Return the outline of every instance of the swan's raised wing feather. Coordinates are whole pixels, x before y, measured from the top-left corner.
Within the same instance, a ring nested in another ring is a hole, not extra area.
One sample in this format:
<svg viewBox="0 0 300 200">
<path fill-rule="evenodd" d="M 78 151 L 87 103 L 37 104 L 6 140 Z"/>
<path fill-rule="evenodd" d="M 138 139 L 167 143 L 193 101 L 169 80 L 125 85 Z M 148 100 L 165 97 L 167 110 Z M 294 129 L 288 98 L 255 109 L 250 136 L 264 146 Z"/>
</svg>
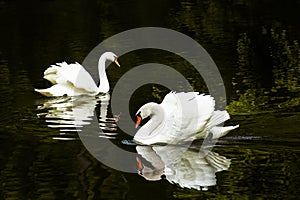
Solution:
<svg viewBox="0 0 300 200">
<path fill-rule="evenodd" d="M 169 126 L 172 126 L 174 131 L 183 131 L 186 133 L 181 136 L 188 138 L 192 135 L 205 129 L 206 125 L 213 114 L 215 105 L 214 99 L 209 95 L 200 94 L 197 92 L 180 93 L 170 92 L 164 99 L 161 105 L 164 109 L 166 114 L 167 114 L 167 118 Z M 179 137 L 180 136 L 173 132 L 172 135 Z"/>
<path fill-rule="evenodd" d="M 78 63 L 68 64 L 66 62 L 62 62 L 52 66 L 45 70 L 44 74 L 44 78 L 55 84 L 67 85 L 72 84 L 75 88 L 84 90 L 88 92 L 92 92 L 93 93 L 98 91 L 97 85 L 95 83 L 93 79 L 90 75 L 83 67 L 83 66 Z"/>
<path fill-rule="evenodd" d="M 165 112 L 167 116 L 165 117 L 167 117 L 173 113 L 176 109 L 179 109 L 178 104 L 178 98 L 176 97 L 176 93 L 172 91 L 173 92 L 171 92 L 166 95 L 161 103 L 161 105 Z"/>
<path fill-rule="evenodd" d="M 215 102 L 212 96 L 208 95 L 200 94 L 197 92 L 190 92 L 188 93 L 178 93 L 177 96 L 179 100 L 181 109 L 180 113 L 178 113 L 179 117 L 181 113 L 181 117 L 182 115 L 181 122 L 182 120 L 181 128 L 186 131 L 192 133 L 198 132 L 203 130 L 208 122 L 214 111 L 215 106 Z"/>
</svg>

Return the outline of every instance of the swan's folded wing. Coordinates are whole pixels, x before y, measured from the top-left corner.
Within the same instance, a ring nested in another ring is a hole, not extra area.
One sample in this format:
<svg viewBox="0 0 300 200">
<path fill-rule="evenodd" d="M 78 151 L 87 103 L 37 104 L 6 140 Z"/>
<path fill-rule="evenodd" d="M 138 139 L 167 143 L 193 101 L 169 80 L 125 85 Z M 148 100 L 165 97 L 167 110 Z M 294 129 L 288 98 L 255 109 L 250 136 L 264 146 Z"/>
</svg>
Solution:
<svg viewBox="0 0 300 200">
<path fill-rule="evenodd" d="M 65 63 L 67 62 L 61 62 L 63 63 L 58 63 L 54 66 L 52 66 L 52 70 L 55 69 L 57 70 L 56 74 L 56 79 L 55 81 L 59 84 L 72 84 L 75 88 L 80 89 L 82 89 L 88 92 L 97 92 L 98 90 L 97 86 L 94 81 L 92 77 L 90 75 L 83 67 L 83 66 L 78 63 L 70 64 Z M 48 68 L 48 72 L 51 72 L 51 68 Z M 46 69 L 45 74 L 47 71 Z"/>
</svg>

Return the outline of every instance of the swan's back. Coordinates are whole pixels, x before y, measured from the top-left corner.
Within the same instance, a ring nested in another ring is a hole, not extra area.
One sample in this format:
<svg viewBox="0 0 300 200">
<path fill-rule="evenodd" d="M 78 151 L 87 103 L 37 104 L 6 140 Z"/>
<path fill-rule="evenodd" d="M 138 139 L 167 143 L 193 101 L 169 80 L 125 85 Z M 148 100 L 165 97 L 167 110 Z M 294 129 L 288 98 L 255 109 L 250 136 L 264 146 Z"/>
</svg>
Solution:
<svg viewBox="0 0 300 200">
<path fill-rule="evenodd" d="M 90 75 L 83 67 L 83 66 L 76 62 L 77 63 L 68 64 L 65 62 L 61 62 L 63 63 L 58 63 L 55 65 L 53 65 L 44 71 L 44 78 L 48 80 L 53 84 L 66 85 L 72 84 L 75 88 L 84 90 L 87 92 L 97 92 L 98 88 L 93 79 Z"/>
<path fill-rule="evenodd" d="M 185 132 L 185 134 L 183 137 L 187 138 L 193 135 L 197 132 L 200 132 L 204 130 L 206 125 L 214 112 L 215 102 L 213 98 L 209 95 L 200 94 L 197 92 L 180 93 L 170 92 L 166 96 L 161 104 L 167 114 L 168 123 L 172 123 L 173 128 L 180 131 Z"/>
</svg>

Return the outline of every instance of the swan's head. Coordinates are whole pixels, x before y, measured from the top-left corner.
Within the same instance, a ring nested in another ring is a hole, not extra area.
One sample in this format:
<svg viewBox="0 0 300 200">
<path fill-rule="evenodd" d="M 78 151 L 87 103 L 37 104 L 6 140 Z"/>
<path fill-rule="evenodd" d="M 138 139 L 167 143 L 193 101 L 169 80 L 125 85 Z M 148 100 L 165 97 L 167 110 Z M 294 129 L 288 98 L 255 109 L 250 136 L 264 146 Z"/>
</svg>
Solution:
<svg viewBox="0 0 300 200">
<path fill-rule="evenodd" d="M 112 52 L 105 52 L 102 56 L 107 60 L 108 60 L 115 63 L 119 68 L 120 66 L 120 65 L 117 59 L 118 58 L 117 55 Z"/>
<path fill-rule="evenodd" d="M 136 129 L 139 126 L 142 120 L 148 118 L 149 116 L 150 118 L 152 114 L 154 114 L 156 109 L 155 109 L 158 104 L 156 103 L 150 102 L 152 103 L 148 103 L 144 105 L 137 111 L 136 116 Z"/>
</svg>

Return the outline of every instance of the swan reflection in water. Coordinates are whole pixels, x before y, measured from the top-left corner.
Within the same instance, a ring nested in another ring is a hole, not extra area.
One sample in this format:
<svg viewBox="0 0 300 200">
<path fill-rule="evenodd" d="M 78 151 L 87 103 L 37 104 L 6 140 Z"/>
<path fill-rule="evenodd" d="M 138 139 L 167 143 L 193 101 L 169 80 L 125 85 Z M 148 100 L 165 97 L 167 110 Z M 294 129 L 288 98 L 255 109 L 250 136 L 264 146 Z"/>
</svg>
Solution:
<svg viewBox="0 0 300 200">
<path fill-rule="evenodd" d="M 228 169 L 230 165 L 231 161 L 225 157 L 211 151 L 211 147 L 206 150 L 202 146 L 201 150 L 193 148 L 187 148 L 176 145 L 167 145 L 165 146 L 137 146 L 136 149 L 139 155 L 136 159 L 139 173 L 142 176 L 147 180 L 153 181 L 162 179 L 163 174 L 169 182 L 177 184 L 181 187 L 200 190 L 207 190 L 209 186 L 213 186 L 216 185 L 216 177 L 215 173 Z"/>
<path fill-rule="evenodd" d="M 110 95 L 108 94 L 92 97 L 88 96 L 72 97 L 61 97 L 48 100 L 40 104 L 37 108 L 38 112 L 37 116 L 44 119 L 48 127 L 52 128 L 56 128 L 60 130 L 59 136 L 54 136 L 53 139 L 62 140 L 74 140 L 78 138 L 76 133 L 81 130 L 82 127 L 91 123 L 96 112 L 99 125 L 103 132 L 99 132 L 99 137 L 102 137 L 110 139 L 115 139 L 117 134 L 117 126 L 118 116 L 114 117 L 109 117 L 108 113 L 108 109 L 110 100 Z"/>
</svg>

